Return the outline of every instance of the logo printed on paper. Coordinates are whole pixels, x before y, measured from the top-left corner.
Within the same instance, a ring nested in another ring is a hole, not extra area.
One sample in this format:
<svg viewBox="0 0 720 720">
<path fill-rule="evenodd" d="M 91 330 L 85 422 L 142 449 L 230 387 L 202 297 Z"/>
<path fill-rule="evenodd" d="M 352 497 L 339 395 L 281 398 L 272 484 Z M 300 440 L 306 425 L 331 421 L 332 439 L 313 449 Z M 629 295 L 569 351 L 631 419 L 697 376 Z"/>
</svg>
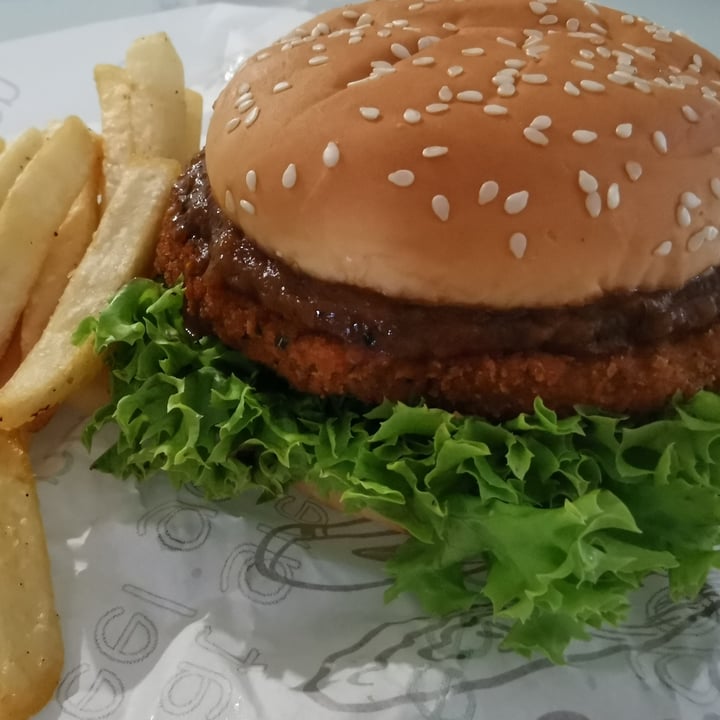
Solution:
<svg viewBox="0 0 720 720">
<path fill-rule="evenodd" d="M 91 671 L 90 664 L 83 663 L 68 672 L 59 684 L 56 694 L 56 698 L 64 713 L 80 720 L 103 720 L 115 713 L 122 704 L 125 692 L 123 684 L 119 677 L 111 671 L 104 669 L 98 671 L 87 688 L 81 687 L 83 677 Z"/>
<path fill-rule="evenodd" d="M 122 590 L 126 593 L 140 600 L 148 603 L 160 609 L 169 611 L 182 617 L 191 618 L 197 616 L 197 610 L 173 600 L 144 589 L 138 586 L 127 583 L 122 586 Z"/>
<path fill-rule="evenodd" d="M 244 656 L 235 654 L 223 647 L 216 641 L 211 639 L 213 628 L 207 624 L 198 634 L 196 638 L 196 642 L 199 647 L 221 657 L 237 670 L 245 670 L 255 667 L 263 669 L 267 668 L 266 664 L 258 662 L 260 658 L 260 651 L 256 648 L 250 648 Z"/>
<path fill-rule="evenodd" d="M 160 703 L 162 710 L 173 716 L 189 718 L 193 720 L 219 720 L 231 702 L 232 696 L 232 685 L 229 679 L 220 673 L 193 663 L 181 662 L 175 674 L 164 687 L 161 696 Z"/>
<path fill-rule="evenodd" d="M 152 621 L 145 615 L 139 612 L 133 612 L 129 618 L 125 618 L 128 612 L 124 607 L 115 607 L 103 615 L 98 622 L 95 629 L 95 640 L 97 647 L 102 654 L 114 661 L 126 664 L 138 663 L 145 659 L 153 653 L 158 644 L 158 630 Z"/>
<path fill-rule="evenodd" d="M 12 81 L 4 77 L 0 76 L 0 122 L 2 122 L 3 116 L 2 107 L 9 108 L 17 102 L 21 95 L 20 87 Z"/>
<path fill-rule="evenodd" d="M 162 545 L 171 550 L 182 551 L 191 551 L 199 548 L 208 540 L 212 527 L 211 519 L 218 515 L 218 511 L 208 507 L 184 502 L 169 502 L 158 506 L 152 509 L 140 518 L 137 524 L 137 534 L 142 537 L 148 534 L 149 527 L 152 522 L 158 538 Z"/>
</svg>

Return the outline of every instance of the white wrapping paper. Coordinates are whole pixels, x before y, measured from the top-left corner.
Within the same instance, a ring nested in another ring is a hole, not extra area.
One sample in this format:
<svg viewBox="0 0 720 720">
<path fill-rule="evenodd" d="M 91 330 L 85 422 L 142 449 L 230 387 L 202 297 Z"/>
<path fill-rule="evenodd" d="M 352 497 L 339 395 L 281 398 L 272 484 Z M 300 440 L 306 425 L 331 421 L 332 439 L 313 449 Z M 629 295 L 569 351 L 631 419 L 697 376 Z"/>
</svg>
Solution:
<svg viewBox="0 0 720 720">
<path fill-rule="evenodd" d="M 442 619 L 427 618 L 408 597 L 385 606 L 382 560 L 398 539 L 380 527 L 337 515 L 306 499 L 289 498 L 259 507 L 249 498 L 213 505 L 187 491 L 176 492 L 162 477 L 138 487 L 89 471 L 89 457 L 79 441 L 83 418 L 64 410 L 35 441 L 34 454 L 66 649 L 61 685 L 39 720 L 250 720 L 319 720 L 342 718 L 465 720 L 720 720 L 720 597 L 710 585 L 696 601 L 671 605 L 663 578 L 655 578 L 634 599 L 632 616 L 624 628 L 595 631 L 592 643 L 572 645 L 567 666 L 555 668 L 542 658 L 525 659 L 497 651 L 497 626 L 482 609 Z M 308 17 L 300 11 L 212 5 L 94 26 L 0 44 L 0 135 L 11 137 L 23 129 L 72 112 L 94 124 L 98 117 L 91 72 L 95 62 L 118 62 L 134 36 L 162 29 L 170 33 L 185 61 L 189 83 L 212 99 L 240 58 Z"/>
</svg>

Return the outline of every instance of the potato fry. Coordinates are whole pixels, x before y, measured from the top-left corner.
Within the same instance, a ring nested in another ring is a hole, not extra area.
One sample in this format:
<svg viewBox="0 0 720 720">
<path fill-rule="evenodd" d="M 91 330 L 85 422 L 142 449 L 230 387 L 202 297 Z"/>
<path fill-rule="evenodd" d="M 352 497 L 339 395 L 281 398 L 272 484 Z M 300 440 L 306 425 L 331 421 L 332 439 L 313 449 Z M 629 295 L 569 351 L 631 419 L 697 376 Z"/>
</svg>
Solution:
<svg viewBox="0 0 720 720">
<path fill-rule="evenodd" d="M 95 82 L 101 110 L 101 116 L 104 152 L 103 165 L 104 180 L 103 199 L 104 207 L 110 201 L 120 181 L 123 167 L 130 162 L 134 152 L 132 129 L 130 119 L 130 81 L 125 70 L 114 65 L 97 65 L 94 71 Z"/>
<path fill-rule="evenodd" d="M 8 193 L 19 176 L 42 145 L 43 139 L 41 132 L 33 128 L 25 132 L 13 143 L 7 148 L 0 158 L 0 207 L 4 202 Z"/>
<path fill-rule="evenodd" d="M 97 146 L 90 132 L 83 122 L 75 117 L 70 117 L 44 143 L 13 185 L 0 211 L 0 284 L 3 292 L 3 302 L 0 306 L 0 353 L 4 352 L 42 266 L 53 239 L 54 232 L 59 228 L 78 194 L 90 177 L 97 155 Z"/>
<path fill-rule="evenodd" d="M 140 38 L 131 45 L 126 54 L 126 70 L 131 84 L 130 115 L 135 155 L 142 158 L 157 157 L 174 159 L 183 163 L 186 144 L 186 120 L 184 73 L 183 65 L 168 36 L 164 32 Z"/>
<path fill-rule="evenodd" d="M 185 89 L 186 116 L 185 127 L 185 145 L 182 158 L 179 159 L 183 166 L 189 163 L 192 157 L 199 151 L 202 131 L 203 115 L 203 98 L 201 94 L 190 89 Z"/>
<path fill-rule="evenodd" d="M 57 236 L 49 251 L 37 282 L 32 290 L 21 319 L 20 336 L 21 354 L 25 357 L 41 335 L 63 292 L 70 274 L 80 261 L 92 238 L 99 221 L 99 209 L 97 201 L 100 180 L 98 171 L 96 171 L 78 196 L 58 231 Z"/>
<path fill-rule="evenodd" d="M 5 150 L 6 144 L 5 140 L 2 138 L 0 138 L 0 154 Z"/>
<path fill-rule="evenodd" d="M 0 576 L 3 582 L 0 598 L 0 716 L 5 720 L 24 720 L 41 709 L 52 696 L 62 669 L 64 652 L 59 621 L 54 604 L 49 562 L 33 476 L 25 449 L 19 439 L 7 433 L 0 433 L 0 557 Z"/>
<path fill-rule="evenodd" d="M 147 269 L 153 253 L 158 230 L 172 185 L 181 169 L 176 161 L 156 159 L 139 162 L 127 167 L 120 185 L 105 212 L 91 244 L 72 276 L 44 332 L 12 377 L 0 391 L 0 429 L 14 429 L 24 425 L 46 410 L 62 402 L 80 386 L 94 377 L 103 366 L 102 359 L 95 354 L 90 340 L 79 347 L 72 344 L 71 338 L 78 325 L 85 317 L 99 313 L 116 292 L 127 282 Z"/>
<path fill-rule="evenodd" d="M 5 352 L 0 358 L 0 388 L 5 384 L 14 373 L 19 365 L 22 359 L 20 340 L 20 322 L 14 331 L 10 341 L 7 346 Z"/>
</svg>

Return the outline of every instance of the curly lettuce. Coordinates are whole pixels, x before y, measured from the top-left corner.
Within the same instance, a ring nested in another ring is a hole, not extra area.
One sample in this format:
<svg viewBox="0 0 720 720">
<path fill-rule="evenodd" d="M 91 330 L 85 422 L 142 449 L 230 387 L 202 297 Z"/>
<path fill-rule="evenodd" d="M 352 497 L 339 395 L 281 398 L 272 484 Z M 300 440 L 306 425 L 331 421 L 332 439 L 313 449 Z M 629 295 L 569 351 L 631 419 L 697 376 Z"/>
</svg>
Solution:
<svg viewBox="0 0 720 720">
<path fill-rule="evenodd" d="M 526 655 L 539 650 L 558 663 L 570 641 L 588 637 L 587 628 L 622 622 L 629 607 L 629 595 L 650 573 L 667 572 L 673 598 L 696 595 L 717 562 L 720 542 L 720 396 L 707 392 L 671 404 L 663 414 L 641 421 L 580 408 L 575 415 L 560 419 L 538 399 L 532 412 L 500 424 L 418 405 L 387 402 L 369 409 L 348 398 L 320 398 L 292 391 L 281 379 L 211 337 L 195 339 L 184 330 L 182 287 L 166 288 L 150 280 L 136 280 L 123 289 L 99 317 L 87 319 L 75 334 L 78 341 L 93 335 L 96 351 L 104 355 L 111 371 L 111 401 L 93 417 L 84 434 L 87 445 L 104 425 L 115 425 L 115 442 L 93 462 L 98 470 L 140 480 L 164 471 L 176 485 L 193 484 L 211 499 L 226 499 L 253 487 L 269 498 L 284 493 L 295 481 L 311 481 L 324 493 L 340 493 L 348 511 L 370 510 L 406 530 L 409 537 L 386 566 L 395 583 L 387 591 L 388 600 L 407 590 L 415 594 L 427 612 L 445 614 L 489 600 L 497 617 L 509 621 L 504 646 Z M 482 583 L 467 571 L 468 563 L 482 561 L 488 571 Z"/>
</svg>

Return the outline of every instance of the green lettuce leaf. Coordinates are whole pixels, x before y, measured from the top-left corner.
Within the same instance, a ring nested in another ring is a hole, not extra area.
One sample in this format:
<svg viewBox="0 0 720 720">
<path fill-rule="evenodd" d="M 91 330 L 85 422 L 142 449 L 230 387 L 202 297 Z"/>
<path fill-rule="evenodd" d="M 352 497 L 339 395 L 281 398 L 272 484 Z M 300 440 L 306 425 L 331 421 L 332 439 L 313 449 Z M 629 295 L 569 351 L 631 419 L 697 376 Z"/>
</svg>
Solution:
<svg viewBox="0 0 720 720">
<path fill-rule="evenodd" d="M 348 511 L 371 510 L 406 530 L 409 537 L 386 566 L 394 580 L 387 599 L 410 590 L 428 612 L 444 614 L 488 602 L 508 627 L 504 645 L 525 654 L 538 650 L 560 663 L 569 641 L 588 637 L 588 628 L 623 621 L 629 606 L 629 595 L 651 573 L 667 571 L 673 598 L 696 595 L 711 569 L 718 566 L 720 538 L 720 396 L 707 392 L 671 405 L 662 415 L 640 421 L 579 408 L 573 416 L 561 419 L 538 399 L 533 412 L 500 424 L 417 405 L 387 402 L 369 409 L 348 398 L 319 398 L 292 391 L 281 379 L 212 338 L 193 339 L 184 329 L 182 287 L 167 288 L 148 280 L 136 280 L 123 289 L 99 317 L 86 320 L 75 335 L 78 341 L 91 336 L 111 369 L 111 402 L 97 413 L 85 430 L 86 444 L 108 423 L 116 428 L 115 442 L 95 460 L 94 467 L 121 477 L 143 479 L 162 470 L 178 485 L 193 484 L 212 499 L 225 499 L 252 488 L 268 498 L 284 493 L 296 480 L 311 481 L 323 493 L 340 493 Z M 480 563 L 486 572 L 481 578 L 472 569 Z"/>
</svg>

